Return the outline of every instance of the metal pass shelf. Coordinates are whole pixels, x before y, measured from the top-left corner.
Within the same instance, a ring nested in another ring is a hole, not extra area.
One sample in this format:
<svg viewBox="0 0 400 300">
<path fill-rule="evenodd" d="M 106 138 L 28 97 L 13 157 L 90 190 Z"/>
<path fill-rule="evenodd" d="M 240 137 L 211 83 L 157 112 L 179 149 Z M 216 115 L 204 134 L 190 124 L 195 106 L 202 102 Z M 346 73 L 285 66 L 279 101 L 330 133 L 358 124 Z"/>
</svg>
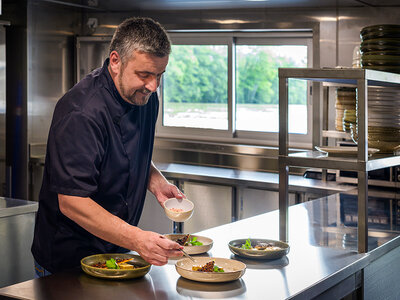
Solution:
<svg viewBox="0 0 400 300">
<path fill-rule="evenodd" d="M 280 68 L 279 73 L 279 207 L 280 239 L 288 242 L 288 171 L 290 166 L 357 171 L 358 177 L 358 252 L 363 253 L 368 252 L 368 175 L 369 171 L 400 165 L 400 156 L 392 155 L 380 155 L 368 156 L 368 86 L 400 86 L 400 75 L 386 72 L 364 69 L 348 69 L 324 68 L 320 69 L 304 68 Z M 355 157 L 330 157 L 317 151 L 312 151 L 297 153 L 289 153 L 288 148 L 289 144 L 288 125 L 288 93 L 289 79 L 300 79 L 313 81 L 313 148 L 322 144 L 322 120 L 320 113 L 322 95 L 321 82 L 327 82 L 331 85 L 350 85 L 358 88 L 358 107 L 357 111 L 358 125 L 358 148 Z"/>
</svg>

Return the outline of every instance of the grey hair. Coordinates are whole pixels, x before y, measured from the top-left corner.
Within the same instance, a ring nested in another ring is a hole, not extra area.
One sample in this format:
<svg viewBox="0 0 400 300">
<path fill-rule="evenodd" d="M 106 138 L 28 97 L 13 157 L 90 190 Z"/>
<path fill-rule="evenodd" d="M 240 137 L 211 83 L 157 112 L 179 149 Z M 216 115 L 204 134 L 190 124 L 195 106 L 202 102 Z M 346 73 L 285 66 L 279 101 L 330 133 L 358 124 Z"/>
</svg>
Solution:
<svg viewBox="0 0 400 300">
<path fill-rule="evenodd" d="M 149 18 L 140 17 L 128 18 L 120 24 L 114 34 L 110 44 L 109 53 L 116 51 L 120 56 L 123 63 L 132 56 L 134 51 L 139 51 L 151 54 L 160 57 L 168 56 L 171 52 L 171 42 L 165 29 L 157 22 Z"/>
</svg>

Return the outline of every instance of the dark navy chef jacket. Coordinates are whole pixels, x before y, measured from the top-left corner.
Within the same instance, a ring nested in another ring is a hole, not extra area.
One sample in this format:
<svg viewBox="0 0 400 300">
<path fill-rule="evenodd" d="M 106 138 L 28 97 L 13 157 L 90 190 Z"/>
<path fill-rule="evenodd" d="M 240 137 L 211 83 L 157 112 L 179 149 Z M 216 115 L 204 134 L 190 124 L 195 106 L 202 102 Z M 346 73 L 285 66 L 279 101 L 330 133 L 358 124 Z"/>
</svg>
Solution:
<svg viewBox="0 0 400 300">
<path fill-rule="evenodd" d="M 152 94 L 147 104 L 143 106 L 135 106 L 123 100 L 118 92 L 108 71 L 108 58 L 102 68 L 96 69 L 77 84 L 60 99 L 56 105 L 48 138 L 43 181 L 39 197 L 39 207 L 36 219 L 32 252 L 35 259 L 39 264 L 52 273 L 79 265 L 82 258 L 89 255 L 100 253 L 126 252 L 126 250 L 103 240 L 93 235 L 62 214 L 59 209 L 58 194 L 89 197 L 111 213 L 133 225 L 137 225 L 142 211 L 147 188 L 154 138 L 155 127 L 158 111 L 158 98 L 156 93 Z"/>
</svg>

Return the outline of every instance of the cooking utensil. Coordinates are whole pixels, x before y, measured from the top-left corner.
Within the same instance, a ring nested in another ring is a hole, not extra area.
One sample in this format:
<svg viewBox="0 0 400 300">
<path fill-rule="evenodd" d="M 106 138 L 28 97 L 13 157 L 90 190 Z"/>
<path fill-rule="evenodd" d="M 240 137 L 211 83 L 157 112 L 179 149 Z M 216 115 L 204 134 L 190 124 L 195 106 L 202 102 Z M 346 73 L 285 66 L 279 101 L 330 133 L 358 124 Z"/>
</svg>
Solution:
<svg viewBox="0 0 400 300">
<path fill-rule="evenodd" d="M 190 259 L 194 262 L 196 262 L 196 260 L 188 254 L 182 249 L 179 249 L 186 257 Z"/>
</svg>

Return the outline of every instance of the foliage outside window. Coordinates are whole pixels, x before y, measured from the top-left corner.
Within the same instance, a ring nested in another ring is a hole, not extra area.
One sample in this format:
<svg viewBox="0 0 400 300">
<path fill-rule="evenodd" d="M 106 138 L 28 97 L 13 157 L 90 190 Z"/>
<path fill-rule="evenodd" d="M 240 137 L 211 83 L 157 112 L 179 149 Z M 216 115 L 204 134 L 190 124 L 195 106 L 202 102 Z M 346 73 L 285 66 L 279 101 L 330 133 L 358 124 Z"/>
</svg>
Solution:
<svg viewBox="0 0 400 300">
<path fill-rule="evenodd" d="M 179 38 L 177 43 L 174 39 L 168 67 L 164 76 L 162 88 L 162 109 L 160 118 L 163 126 L 158 125 L 158 132 L 172 134 L 195 136 L 224 137 L 228 139 L 238 139 L 242 138 L 259 139 L 257 134 L 270 135 L 276 141 L 279 128 L 279 121 L 278 106 L 279 102 L 278 79 L 278 67 L 306 67 L 310 65 L 310 38 L 299 41 L 299 39 L 273 39 L 272 44 L 268 38 L 256 38 L 230 37 L 220 40 L 203 35 L 197 44 L 196 38 Z M 307 81 L 289 79 L 289 132 L 306 136 L 310 136 L 308 129 L 310 109 L 307 98 Z"/>
<path fill-rule="evenodd" d="M 223 46 L 211 45 L 207 46 L 199 45 L 173 45 L 168 68 L 164 77 L 164 92 L 163 97 L 164 119 L 163 126 L 177 126 L 199 128 L 228 129 L 227 104 L 228 100 L 227 91 L 227 46 Z"/>
</svg>

